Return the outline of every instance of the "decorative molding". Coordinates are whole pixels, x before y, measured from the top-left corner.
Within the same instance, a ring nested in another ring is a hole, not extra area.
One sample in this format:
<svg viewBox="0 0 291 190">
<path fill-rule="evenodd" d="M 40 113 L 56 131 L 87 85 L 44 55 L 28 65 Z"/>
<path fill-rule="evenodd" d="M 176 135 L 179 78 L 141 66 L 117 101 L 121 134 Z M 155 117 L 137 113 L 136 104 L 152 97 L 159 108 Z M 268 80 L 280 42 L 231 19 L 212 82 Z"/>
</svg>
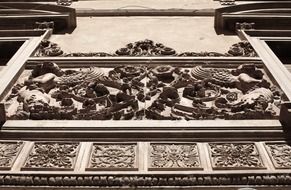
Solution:
<svg viewBox="0 0 291 190">
<path fill-rule="evenodd" d="M 74 2 L 71 0 L 57 0 L 57 5 L 64 6 L 69 6 Z"/>
<path fill-rule="evenodd" d="M 123 56 L 141 57 L 148 56 L 179 56 L 184 57 L 188 56 L 201 57 L 220 57 L 224 56 L 229 57 L 237 56 L 246 57 L 256 57 L 257 55 L 251 45 L 246 41 L 239 42 L 232 45 L 227 53 L 209 52 L 187 52 L 177 53 L 177 51 L 170 47 L 165 46 L 161 43 L 157 43 L 151 40 L 145 40 L 139 41 L 127 44 L 126 46 L 117 50 L 113 54 L 102 52 L 78 53 L 66 53 L 61 50 L 61 47 L 55 43 L 46 40 L 41 43 L 39 48 L 34 56 L 39 57 L 49 57 L 53 56 L 70 57 L 100 57 Z"/>
<path fill-rule="evenodd" d="M 215 169 L 230 169 L 234 170 L 247 169 L 265 169 L 265 168 L 255 144 L 253 143 L 209 143 L 209 150 L 211 161 L 214 170 Z"/>
<path fill-rule="evenodd" d="M 268 153 L 276 169 L 291 169 L 291 146 L 285 143 L 266 143 L 265 146 Z"/>
<path fill-rule="evenodd" d="M 87 170 L 137 170 L 137 146 L 136 144 L 100 144 L 94 143 L 93 146 L 91 155 L 89 163 Z"/>
<path fill-rule="evenodd" d="M 149 167 L 150 170 L 176 170 L 176 169 L 180 170 L 197 169 L 201 169 L 201 168 L 197 144 L 167 144 L 155 143 L 151 143 L 150 147 L 150 151 L 149 160 L 150 160 Z"/>
<path fill-rule="evenodd" d="M 221 5 L 227 6 L 231 5 L 235 5 L 236 1 L 234 0 L 221 0 L 219 1 Z"/>
<path fill-rule="evenodd" d="M 11 169 L 12 165 L 13 165 L 15 160 L 22 148 L 23 144 L 22 142 L 12 142 L 6 141 L 8 142 L 3 141 L 1 142 L 0 143 L 0 170 L 7 170 Z"/>
<path fill-rule="evenodd" d="M 177 188 L 177 186 L 198 186 L 205 185 L 209 186 L 234 185 L 274 185 L 278 186 L 287 185 L 291 185 L 291 178 L 290 174 L 275 174 L 271 173 L 267 174 L 241 174 L 193 174 L 189 175 L 175 174 L 168 175 L 164 174 L 146 175 L 132 175 L 128 174 L 114 175 L 83 175 L 70 174 L 60 175 L 54 175 L 48 174 L 44 175 L 32 174 L 10 174 L 0 175 L 0 185 L 19 186 L 37 186 L 60 187 L 115 187 L 133 187 L 133 188 L 146 186 L 151 187 L 173 187 Z"/>
<path fill-rule="evenodd" d="M 37 170 L 35 169 L 42 170 L 73 170 L 74 168 L 75 163 L 77 155 L 78 155 L 79 143 L 46 142 L 35 142 L 33 147 L 22 169 L 27 170 Z"/>
</svg>

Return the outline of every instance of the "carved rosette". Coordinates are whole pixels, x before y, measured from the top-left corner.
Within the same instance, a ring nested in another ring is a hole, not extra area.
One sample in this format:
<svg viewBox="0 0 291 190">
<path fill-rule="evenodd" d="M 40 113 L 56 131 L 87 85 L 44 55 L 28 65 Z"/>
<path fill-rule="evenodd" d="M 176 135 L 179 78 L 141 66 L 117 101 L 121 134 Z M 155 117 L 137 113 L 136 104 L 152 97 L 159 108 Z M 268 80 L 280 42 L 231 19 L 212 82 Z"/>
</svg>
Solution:
<svg viewBox="0 0 291 190">
<path fill-rule="evenodd" d="M 149 161 L 150 159 L 149 169 L 152 170 L 180 170 L 197 169 L 201 169 L 201 168 L 197 144 L 151 144 L 150 149 L 150 156 Z"/>
<path fill-rule="evenodd" d="M 136 159 L 137 145 L 135 144 L 95 144 L 94 142 L 92 149 L 91 157 L 89 163 L 87 170 L 137 170 L 137 157 Z"/>
<path fill-rule="evenodd" d="M 254 143 L 210 143 L 209 145 L 211 162 L 212 162 L 213 169 L 239 169 L 237 170 L 244 169 L 263 169 L 265 168 L 257 149 Z"/>
<path fill-rule="evenodd" d="M 73 170 L 74 168 L 77 156 L 78 155 L 79 143 L 60 143 L 42 142 L 38 142 L 36 143 L 35 143 L 27 159 L 23 168 L 24 169 L 31 170 L 35 169 L 44 170 Z"/>
<path fill-rule="evenodd" d="M 0 170 L 9 170 L 12 166 L 17 156 L 22 148 L 23 143 L 21 142 L 0 142 Z"/>
<path fill-rule="evenodd" d="M 265 146 L 274 165 L 276 169 L 290 169 L 291 167 L 291 146 L 287 144 L 283 143 L 266 143 Z"/>
</svg>

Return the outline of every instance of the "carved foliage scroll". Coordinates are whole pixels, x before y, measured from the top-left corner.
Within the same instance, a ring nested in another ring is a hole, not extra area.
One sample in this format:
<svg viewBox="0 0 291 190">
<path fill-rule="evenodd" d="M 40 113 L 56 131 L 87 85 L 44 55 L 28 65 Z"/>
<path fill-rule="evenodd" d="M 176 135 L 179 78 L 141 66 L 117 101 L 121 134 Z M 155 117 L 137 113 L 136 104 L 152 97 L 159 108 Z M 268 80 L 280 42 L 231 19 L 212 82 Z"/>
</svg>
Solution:
<svg viewBox="0 0 291 190">
<path fill-rule="evenodd" d="M 212 165 L 214 169 L 264 169 L 264 165 L 262 161 L 258 151 L 254 143 L 209 143 L 210 154 Z"/>
<path fill-rule="evenodd" d="M 22 148 L 22 142 L 1 142 L 0 145 L 0 170 L 7 170 L 11 168 L 18 154 Z"/>
<path fill-rule="evenodd" d="M 174 48 L 168 47 L 161 43 L 157 43 L 151 40 L 146 39 L 146 40 L 137 41 L 132 43 L 128 43 L 126 46 L 119 49 L 114 52 L 116 53 L 96 52 L 82 53 L 78 52 L 72 53 L 66 53 L 62 51 L 61 47 L 57 44 L 46 40 L 41 42 L 40 46 L 35 55 L 35 56 L 40 57 L 44 56 L 45 57 L 59 56 L 64 57 L 91 57 L 124 56 L 142 57 L 147 56 L 180 56 L 184 57 L 188 56 L 199 57 L 220 57 L 224 56 L 229 57 L 237 56 L 246 57 L 256 57 L 257 55 L 255 51 L 248 41 L 243 41 L 233 44 L 229 49 L 227 53 L 211 52 L 193 52 L 191 51 L 178 53 Z"/>
<path fill-rule="evenodd" d="M 149 166 L 151 170 L 170 170 L 177 169 L 181 170 L 194 169 L 201 169 L 201 168 L 197 144 L 151 144 L 150 149 L 150 166 Z"/>
<path fill-rule="evenodd" d="M 38 142 L 34 144 L 34 145 L 25 164 L 23 169 L 28 169 L 51 170 L 73 170 L 78 152 L 79 144 L 80 143 L 59 143 L 55 142 L 51 143 L 49 142 L 41 143 L 43 142 Z"/>
<path fill-rule="evenodd" d="M 136 151 L 137 153 L 137 148 L 136 144 L 93 144 L 93 146 L 90 161 L 87 170 L 137 170 L 137 158 Z"/>
<path fill-rule="evenodd" d="M 290 169 L 291 167 L 291 146 L 287 144 L 283 143 L 267 143 L 265 146 L 274 165 L 276 169 Z"/>
</svg>

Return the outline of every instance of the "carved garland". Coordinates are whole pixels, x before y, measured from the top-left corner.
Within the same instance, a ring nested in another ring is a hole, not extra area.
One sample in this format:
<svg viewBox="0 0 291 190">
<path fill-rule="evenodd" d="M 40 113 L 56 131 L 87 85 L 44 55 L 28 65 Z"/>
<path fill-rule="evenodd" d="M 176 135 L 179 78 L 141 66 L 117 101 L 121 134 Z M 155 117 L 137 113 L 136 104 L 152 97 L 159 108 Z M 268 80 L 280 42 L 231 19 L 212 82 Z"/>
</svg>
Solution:
<svg viewBox="0 0 291 190">
<path fill-rule="evenodd" d="M 69 57 L 94 57 L 127 56 L 179 56 L 184 57 L 189 56 L 200 57 L 212 57 L 231 56 L 254 57 L 258 56 L 252 47 L 249 42 L 245 41 L 239 42 L 232 45 L 229 49 L 227 53 L 209 52 L 187 52 L 179 53 L 172 48 L 160 43 L 156 43 L 151 40 L 145 40 L 127 44 L 126 46 L 117 50 L 113 54 L 102 52 L 80 53 L 65 53 L 58 44 L 51 42 L 47 40 L 41 41 L 41 43 L 35 55 L 35 56 L 40 57 L 50 57 L 54 56 Z"/>
</svg>

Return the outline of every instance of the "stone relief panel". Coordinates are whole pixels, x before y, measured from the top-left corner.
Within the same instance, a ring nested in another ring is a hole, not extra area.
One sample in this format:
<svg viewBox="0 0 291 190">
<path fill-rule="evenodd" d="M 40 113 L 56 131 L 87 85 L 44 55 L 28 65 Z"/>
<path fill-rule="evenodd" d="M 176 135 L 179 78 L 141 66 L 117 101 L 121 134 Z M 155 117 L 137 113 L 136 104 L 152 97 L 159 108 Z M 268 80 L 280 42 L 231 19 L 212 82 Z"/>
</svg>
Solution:
<svg viewBox="0 0 291 190">
<path fill-rule="evenodd" d="M 121 48 L 117 50 L 113 54 L 102 52 L 78 53 L 65 53 L 58 44 L 45 40 L 40 45 L 35 55 L 35 56 L 40 57 L 51 57 L 55 56 L 68 57 L 96 57 L 119 56 L 179 56 L 186 57 L 184 56 L 205 57 L 220 57 L 224 56 L 229 57 L 237 56 L 246 57 L 256 57 L 257 55 L 250 43 L 246 41 L 242 41 L 232 45 L 229 49 L 227 53 L 209 52 L 185 52 L 179 53 L 171 47 L 168 47 L 161 43 L 157 43 L 151 40 L 143 40 L 127 44 L 126 46 Z"/>
<path fill-rule="evenodd" d="M 268 153 L 276 169 L 291 169 L 291 147 L 289 144 L 285 143 L 266 143 L 265 146 Z"/>
<path fill-rule="evenodd" d="M 33 147 L 29 154 L 29 155 L 22 169 L 25 170 L 73 170 L 74 168 L 78 153 L 79 147 L 79 143 L 73 143 L 53 142 L 35 142 Z"/>
<path fill-rule="evenodd" d="M 23 143 L 21 142 L 15 142 L 3 141 L 1 142 L 0 143 L 0 170 L 7 170 L 11 169 L 12 165 L 13 165 L 15 160 L 17 157 L 23 146 Z"/>
<path fill-rule="evenodd" d="M 100 144 L 94 143 L 92 148 L 91 155 L 87 169 L 88 170 L 138 170 L 137 145 L 138 144 Z"/>
<path fill-rule="evenodd" d="M 201 167 L 198 149 L 197 144 L 169 144 L 155 143 L 151 143 L 150 147 L 149 160 L 149 170 L 197 170 L 202 169 Z"/>
<path fill-rule="evenodd" d="M 97 67 L 74 69 L 62 69 L 56 64 L 52 62 L 45 62 L 37 65 L 31 70 L 26 70 L 12 89 L 5 102 L 7 118 L 21 120 L 27 119 L 44 120 L 56 119 L 69 120 L 128 120 L 132 119 L 139 120 L 188 120 L 221 119 L 231 120 L 240 119 L 277 119 L 283 95 L 282 91 L 273 83 L 265 72 L 260 66 L 253 64 L 241 64 L 231 68 L 219 67 L 214 63 L 193 64 L 186 67 L 166 65 L 123 65 L 115 67 Z"/>
<path fill-rule="evenodd" d="M 223 170 L 228 169 L 236 170 L 247 169 L 265 169 L 265 167 L 255 144 L 253 143 L 209 143 L 209 149 L 210 157 L 213 169 L 219 169 Z"/>
</svg>

